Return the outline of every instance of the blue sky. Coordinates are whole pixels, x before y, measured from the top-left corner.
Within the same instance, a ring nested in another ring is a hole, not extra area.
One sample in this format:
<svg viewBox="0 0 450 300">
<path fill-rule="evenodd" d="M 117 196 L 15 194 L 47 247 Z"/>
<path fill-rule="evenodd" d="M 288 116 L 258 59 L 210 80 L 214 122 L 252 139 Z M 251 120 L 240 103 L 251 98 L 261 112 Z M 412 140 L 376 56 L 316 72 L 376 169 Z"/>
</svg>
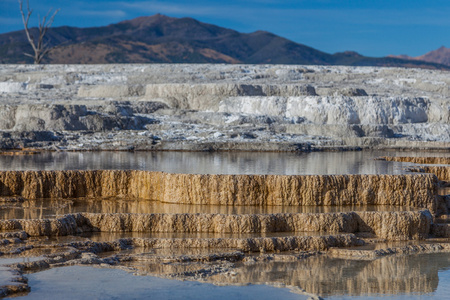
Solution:
<svg viewBox="0 0 450 300">
<path fill-rule="evenodd" d="M 259 30 L 265 30 L 329 53 L 352 50 L 368 56 L 385 56 L 391 54 L 407 54 L 413 56 L 420 55 L 443 46 L 450 47 L 450 0 L 296 0 L 277 1 L 273 0 L 193 0 L 151 1 L 141 0 L 135 1 L 115 0 L 30 0 L 30 5 L 34 10 L 35 19 L 30 23 L 34 26 L 37 22 L 37 15 L 45 15 L 50 8 L 61 8 L 55 19 L 54 26 L 67 25 L 81 27 L 102 26 L 137 17 L 159 13 L 174 17 L 190 17 L 209 23 L 247 33 Z M 0 33 L 23 29 L 17 0 L 0 0 Z"/>
</svg>

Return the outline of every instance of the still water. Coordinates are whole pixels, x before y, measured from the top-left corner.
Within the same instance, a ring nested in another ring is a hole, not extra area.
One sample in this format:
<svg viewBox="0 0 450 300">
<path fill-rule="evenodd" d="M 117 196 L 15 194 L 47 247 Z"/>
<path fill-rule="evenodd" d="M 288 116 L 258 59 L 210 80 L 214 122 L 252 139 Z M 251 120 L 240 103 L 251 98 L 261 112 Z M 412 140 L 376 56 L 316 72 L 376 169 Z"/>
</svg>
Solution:
<svg viewBox="0 0 450 300">
<path fill-rule="evenodd" d="M 136 276 L 121 270 L 95 268 L 78 266 L 58 268 L 28 275 L 31 291 L 24 299 L 47 299 L 51 298 L 68 299 L 141 299 L 145 298 L 160 299 L 308 299 L 311 294 L 327 299 L 449 299 L 450 291 L 450 259 L 449 254 L 436 254 L 401 256 L 389 256 L 370 261 L 336 259 L 323 256 L 309 258 L 303 261 L 293 262 L 268 262 L 236 266 L 234 276 L 219 274 L 209 279 L 204 283 L 163 279 L 151 276 L 156 274 L 164 275 L 164 266 L 150 266 L 140 262 L 138 268 L 139 272 L 150 276 Z"/>
<path fill-rule="evenodd" d="M 367 151 L 330 152 L 290 153 L 246 152 L 108 152 L 43 152 L 32 155 L 18 155 L 14 156 L 0 155 L 0 170 L 62 170 L 77 169 L 81 170 L 104 169 L 127 169 L 157 171 L 176 173 L 205 174 L 275 174 L 296 175 L 309 174 L 313 175 L 336 174 L 400 174 L 405 172 L 404 167 L 412 164 L 408 163 L 397 163 L 375 160 L 375 158 L 382 156 L 445 156 L 445 153 L 420 152 Z"/>
</svg>

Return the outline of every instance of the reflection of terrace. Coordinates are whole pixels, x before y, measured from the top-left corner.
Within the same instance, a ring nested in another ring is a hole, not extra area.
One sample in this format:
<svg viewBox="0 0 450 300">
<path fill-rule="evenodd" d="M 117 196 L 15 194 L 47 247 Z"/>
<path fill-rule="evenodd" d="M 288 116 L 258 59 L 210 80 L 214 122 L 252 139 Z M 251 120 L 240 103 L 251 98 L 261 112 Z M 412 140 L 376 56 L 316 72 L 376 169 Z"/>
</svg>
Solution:
<svg viewBox="0 0 450 300">
<path fill-rule="evenodd" d="M 438 270 L 450 267 L 450 259 L 448 254 L 430 254 L 428 255 L 396 256 L 389 256 L 370 261 L 336 259 L 323 256 L 314 256 L 297 262 L 263 262 L 248 264 L 237 264 L 236 268 L 232 269 L 235 275 L 231 276 L 227 273 L 220 273 L 207 278 L 208 282 L 219 284 L 240 285 L 249 283 L 258 284 L 282 284 L 299 287 L 309 293 L 323 296 L 340 295 L 356 296 L 382 294 L 386 295 L 409 294 L 424 294 L 434 292 L 439 284 Z M 194 266 L 185 264 L 172 264 L 166 265 L 151 263 L 146 263 L 141 260 L 130 264 L 141 272 L 154 275 L 165 276 L 186 272 L 202 268 L 198 265 Z"/>
<path fill-rule="evenodd" d="M 419 210 L 416 208 L 386 205 L 357 205 L 335 206 L 236 206 L 210 205 L 179 204 L 165 203 L 154 201 L 138 199 L 132 200 L 128 200 L 113 198 L 111 199 L 73 199 L 69 200 L 65 199 L 46 199 L 28 200 L 21 203 L 11 204 L 2 206 L 0 212 L 1 219 L 36 219 L 53 218 L 64 215 L 82 212 L 101 213 L 128 213 L 161 214 L 174 213 L 181 214 L 185 213 L 192 214 L 204 213 L 211 214 L 268 214 L 291 213 L 330 213 L 360 211 L 380 211 L 384 212 L 393 211 L 410 211 Z"/>
</svg>

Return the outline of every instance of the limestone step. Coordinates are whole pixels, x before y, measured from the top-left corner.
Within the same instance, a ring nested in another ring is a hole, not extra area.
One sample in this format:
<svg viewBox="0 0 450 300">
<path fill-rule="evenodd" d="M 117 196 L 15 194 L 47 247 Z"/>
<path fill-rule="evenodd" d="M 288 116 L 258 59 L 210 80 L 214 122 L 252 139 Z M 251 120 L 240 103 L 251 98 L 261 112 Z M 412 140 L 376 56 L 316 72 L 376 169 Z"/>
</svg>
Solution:
<svg viewBox="0 0 450 300">
<path fill-rule="evenodd" d="M 428 236 L 433 217 L 427 209 L 422 211 L 372 212 L 311 213 L 248 214 L 238 215 L 213 214 L 199 213 L 193 214 L 185 213 L 177 214 L 173 213 L 161 214 L 111 213 L 82 213 L 68 214 L 55 219 L 5 220 L 0 220 L 0 230 L 24 230 L 29 236 L 63 236 L 86 232 L 118 232 L 183 233 L 254 234 L 287 232 L 364 233 L 374 233 L 377 237 L 392 240 L 424 239 Z"/>
</svg>

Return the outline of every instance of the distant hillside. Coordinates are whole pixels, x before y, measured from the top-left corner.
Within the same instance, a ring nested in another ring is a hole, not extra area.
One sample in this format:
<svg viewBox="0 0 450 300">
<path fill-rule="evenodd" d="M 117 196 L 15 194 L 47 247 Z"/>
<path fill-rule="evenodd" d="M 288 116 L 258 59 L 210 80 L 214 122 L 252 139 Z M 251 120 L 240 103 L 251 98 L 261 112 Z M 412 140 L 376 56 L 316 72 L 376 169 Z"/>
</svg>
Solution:
<svg viewBox="0 0 450 300">
<path fill-rule="evenodd" d="M 439 64 L 415 60 L 407 60 L 393 57 L 375 58 L 365 57 L 354 52 L 348 52 L 329 54 L 304 45 L 293 42 L 269 32 L 259 31 L 247 34 L 209 24 L 203 23 L 191 18 L 174 18 L 158 14 L 153 16 L 138 18 L 103 27 L 79 28 L 66 26 L 51 28 L 48 33 L 51 45 L 58 46 L 44 61 L 45 63 L 62 64 L 74 63 L 79 64 L 118 63 L 237 63 L 260 64 L 293 64 L 375 66 L 420 67 L 427 68 L 450 68 Z M 24 56 L 24 52 L 33 53 L 27 41 L 23 30 L 0 35 L 0 63 L 32 63 L 31 58 Z"/>
<path fill-rule="evenodd" d="M 434 50 L 416 58 L 416 59 L 435 63 L 443 64 L 449 66 L 450 66 L 450 48 L 447 48 L 443 46 L 438 49 Z"/>
<path fill-rule="evenodd" d="M 423 61 L 440 64 L 445 65 L 450 67 L 450 48 L 447 48 L 443 46 L 435 50 L 429 52 L 423 55 L 415 57 L 411 57 L 406 55 L 392 56 L 394 55 L 388 57 L 390 57 L 410 60 Z"/>
</svg>

